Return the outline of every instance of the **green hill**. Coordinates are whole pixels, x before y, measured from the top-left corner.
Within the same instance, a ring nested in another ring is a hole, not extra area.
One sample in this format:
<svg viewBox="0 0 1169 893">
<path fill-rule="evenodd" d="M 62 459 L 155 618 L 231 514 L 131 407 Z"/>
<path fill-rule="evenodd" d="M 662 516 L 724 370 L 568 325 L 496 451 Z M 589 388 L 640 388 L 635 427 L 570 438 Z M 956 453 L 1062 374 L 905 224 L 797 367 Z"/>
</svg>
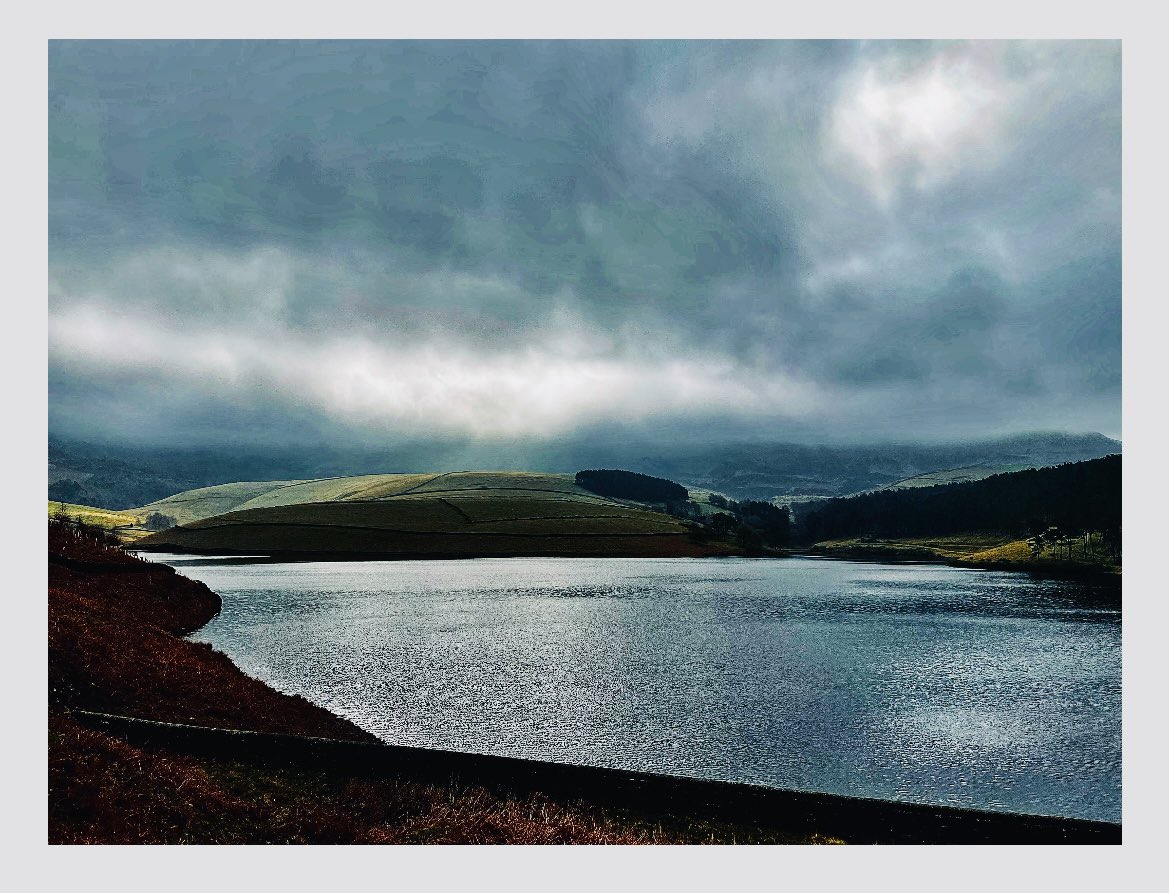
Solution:
<svg viewBox="0 0 1169 893">
<path fill-rule="evenodd" d="M 688 523 L 623 501 L 598 496 L 576 485 L 572 476 L 517 472 L 458 472 L 426 475 L 370 475 L 303 482 L 248 483 L 191 491 L 148 506 L 152 511 L 188 512 L 180 526 L 141 539 L 139 547 L 204 552 L 257 552 L 286 555 L 328 554 L 397 557 L 456 557 L 521 555 L 640 556 L 679 556 L 735 553 L 737 548 L 721 542 L 700 542 Z M 226 513 L 191 517 L 238 499 Z"/>
<path fill-rule="evenodd" d="M 431 496 L 451 492 L 466 496 L 497 497 L 506 493 L 517 498 L 545 495 L 615 503 L 576 485 L 572 475 L 519 472 L 452 472 L 415 474 L 376 474 L 304 480 L 231 483 L 185 491 L 130 511 L 142 514 L 156 512 L 172 517 L 181 525 L 233 511 L 311 503 L 346 501 L 380 500 L 411 494 Z"/>
<path fill-rule="evenodd" d="M 273 491 L 303 483 L 299 481 L 268 481 L 264 482 L 238 482 L 188 490 L 148 504 L 132 511 L 139 512 L 155 512 L 172 517 L 177 523 L 182 524 L 231 511 L 242 506 L 251 500 Z"/>
</svg>

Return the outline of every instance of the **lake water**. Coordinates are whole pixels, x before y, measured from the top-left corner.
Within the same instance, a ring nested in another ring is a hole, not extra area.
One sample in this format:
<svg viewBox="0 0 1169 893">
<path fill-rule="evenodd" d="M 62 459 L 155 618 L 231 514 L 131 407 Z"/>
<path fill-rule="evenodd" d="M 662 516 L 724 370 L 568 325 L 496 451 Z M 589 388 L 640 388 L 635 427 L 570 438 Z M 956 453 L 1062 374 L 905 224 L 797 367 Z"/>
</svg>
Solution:
<svg viewBox="0 0 1169 893">
<path fill-rule="evenodd" d="M 448 561 L 261 563 L 154 555 L 221 594 L 223 613 L 192 637 L 225 652 L 246 672 L 285 692 L 301 694 L 392 743 L 687 775 L 860 796 L 1119 821 L 1121 782 L 1121 618 L 1118 586 L 1034 580 L 1024 575 L 921 565 L 887 565 L 819 559 L 491 559 Z"/>
</svg>

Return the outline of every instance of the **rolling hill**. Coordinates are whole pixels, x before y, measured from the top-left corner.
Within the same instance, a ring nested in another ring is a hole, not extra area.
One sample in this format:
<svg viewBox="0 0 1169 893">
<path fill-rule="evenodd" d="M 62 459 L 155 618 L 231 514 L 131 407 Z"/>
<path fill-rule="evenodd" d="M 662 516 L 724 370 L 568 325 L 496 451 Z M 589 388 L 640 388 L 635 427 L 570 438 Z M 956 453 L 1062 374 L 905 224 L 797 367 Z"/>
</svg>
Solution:
<svg viewBox="0 0 1169 893">
<path fill-rule="evenodd" d="M 179 524 L 183 524 L 231 511 L 244 505 L 253 499 L 283 487 L 304 483 L 300 481 L 267 481 L 263 482 L 236 482 L 188 490 L 153 502 L 132 511 L 148 512 L 152 511 L 171 517 Z"/>
<path fill-rule="evenodd" d="M 454 492 L 466 497 L 496 498 L 506 494 L 517 498 L 550 493 L 558 498 L 610 501 L 574 484 L 573 475 L 544 474 L 521 472 L 450 472 L 418 474 L 375 474 L 305 480 L 252 482 L 238 482 L 184 491 L 130 511 L 145 513 L 153 511 L 173 517 L 179 525 L 234 511 L 313 503 L 379 500 L 412 494 L 431 495 Z"/>
<path fill-rule="evenodd" d="M 189 491 L 143 508 L 153 511 L 187 513 L 180 526 L 145 537 L 136 544 L 144 549 L 287 555 L 338 555 L 395 557 L 542 556 L 691 556 L 734 553 L 739 550 L 726 543 L 701 541 L 688 523 L 625 501 L 601 497 L 576 485 L 572 476 L 516 472 L 455 472 L 439 474 L 386 474 L 296 482 L 247 483 Z M 194 516 L 237 501 L 228 511 Z"/>
</svg>

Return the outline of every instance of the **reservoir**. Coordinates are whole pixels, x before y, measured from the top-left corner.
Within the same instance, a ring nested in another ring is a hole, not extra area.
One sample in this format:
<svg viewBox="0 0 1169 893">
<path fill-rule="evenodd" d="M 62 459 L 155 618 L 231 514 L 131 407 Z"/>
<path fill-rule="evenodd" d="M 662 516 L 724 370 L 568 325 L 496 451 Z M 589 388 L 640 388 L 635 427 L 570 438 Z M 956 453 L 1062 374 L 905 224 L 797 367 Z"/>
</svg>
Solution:
<svg viewBox="0 0 1169 893">
<path fill-rule="evenodd" d="M 226 653 L 246 672 L 284 692 L 298 694 L 352 721 L 390 743 L 710 778 L 865 797 L 1113 821 L 1121 819 L 1121 619 L 1119 583 L 1041 580 L 1017 573 L 815 559 L 504 559 L 284 563 L 148 554 L 205 583 L 224 600 L 221 614 L 191 637 Z"/>
</svg>

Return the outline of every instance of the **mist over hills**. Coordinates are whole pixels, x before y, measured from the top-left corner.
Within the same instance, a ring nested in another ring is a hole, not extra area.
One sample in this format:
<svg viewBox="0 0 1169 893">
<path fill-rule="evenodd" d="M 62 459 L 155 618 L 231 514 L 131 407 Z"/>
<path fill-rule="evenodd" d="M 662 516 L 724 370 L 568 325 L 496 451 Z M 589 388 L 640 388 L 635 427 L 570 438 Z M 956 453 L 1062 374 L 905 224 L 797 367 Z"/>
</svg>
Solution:
<svg viewBox="0 0 1169 893">
<path fill-rule="evenodd" d="M 691 444 L 589 443 L 532 444 L 516 450 L 432 449 L 425 447 L 382 449 L 298 445 L 265 449 L 131 447 L 49 437 L 48 495 L 50 499 L 114 509 L 136 507 L 193 488 L 239 481 L 318 478 L 359 474 L 459 471 L 477 469 L 518 470 L 567 473 L 590 467 L 614 467 L 668 478 L 687 486 L 715 490 L 737 499 L 769 499 L 804 496 L 839 496 L 884 487 L 920 474 L 973 467 L 987 468 L 1038 467 L 1084 460 L 1121 452 L 1120 442 L 1098 434 L 1047 432 L 942 444 L 902 443 L 819 445 L 773 442 L 721 444 L 709 441 Z"/>
<path fill-rule="evenodd" d="M 158 475 L 201 481 L 391 469 L 655 467 L 759 496 L 809 489 L 833 494 L 966 457 L 795 453 L 776 444 L 986 439 L 1024 430 L 1121 430 L 1121 49 L 1118 41 L 56 41 L 49 45 L 49 430 L 78 440 L 167 445 L 175 452 L 141 458 Z M 196 456 L 186 448 L 209 444 L 264 460 Z"/>
<path fill-rule="evenodd" d="M 725 493 L 737 499 L 770 499 L 794 496 L 840 496 L 880 488 L 919 474 L 975 466 L 1002 469 L 1019 466 L 1040 467 L 1095 458 L 1122 451 L 1120 442 L 1097 434 L 1033 433 L 991 440 L 940 444 L 807 445 L 785 443 L 734 446 L 715 453 L 706 450 L 644 458 L 645 467 L 636 469 Z"/>
</svg>

